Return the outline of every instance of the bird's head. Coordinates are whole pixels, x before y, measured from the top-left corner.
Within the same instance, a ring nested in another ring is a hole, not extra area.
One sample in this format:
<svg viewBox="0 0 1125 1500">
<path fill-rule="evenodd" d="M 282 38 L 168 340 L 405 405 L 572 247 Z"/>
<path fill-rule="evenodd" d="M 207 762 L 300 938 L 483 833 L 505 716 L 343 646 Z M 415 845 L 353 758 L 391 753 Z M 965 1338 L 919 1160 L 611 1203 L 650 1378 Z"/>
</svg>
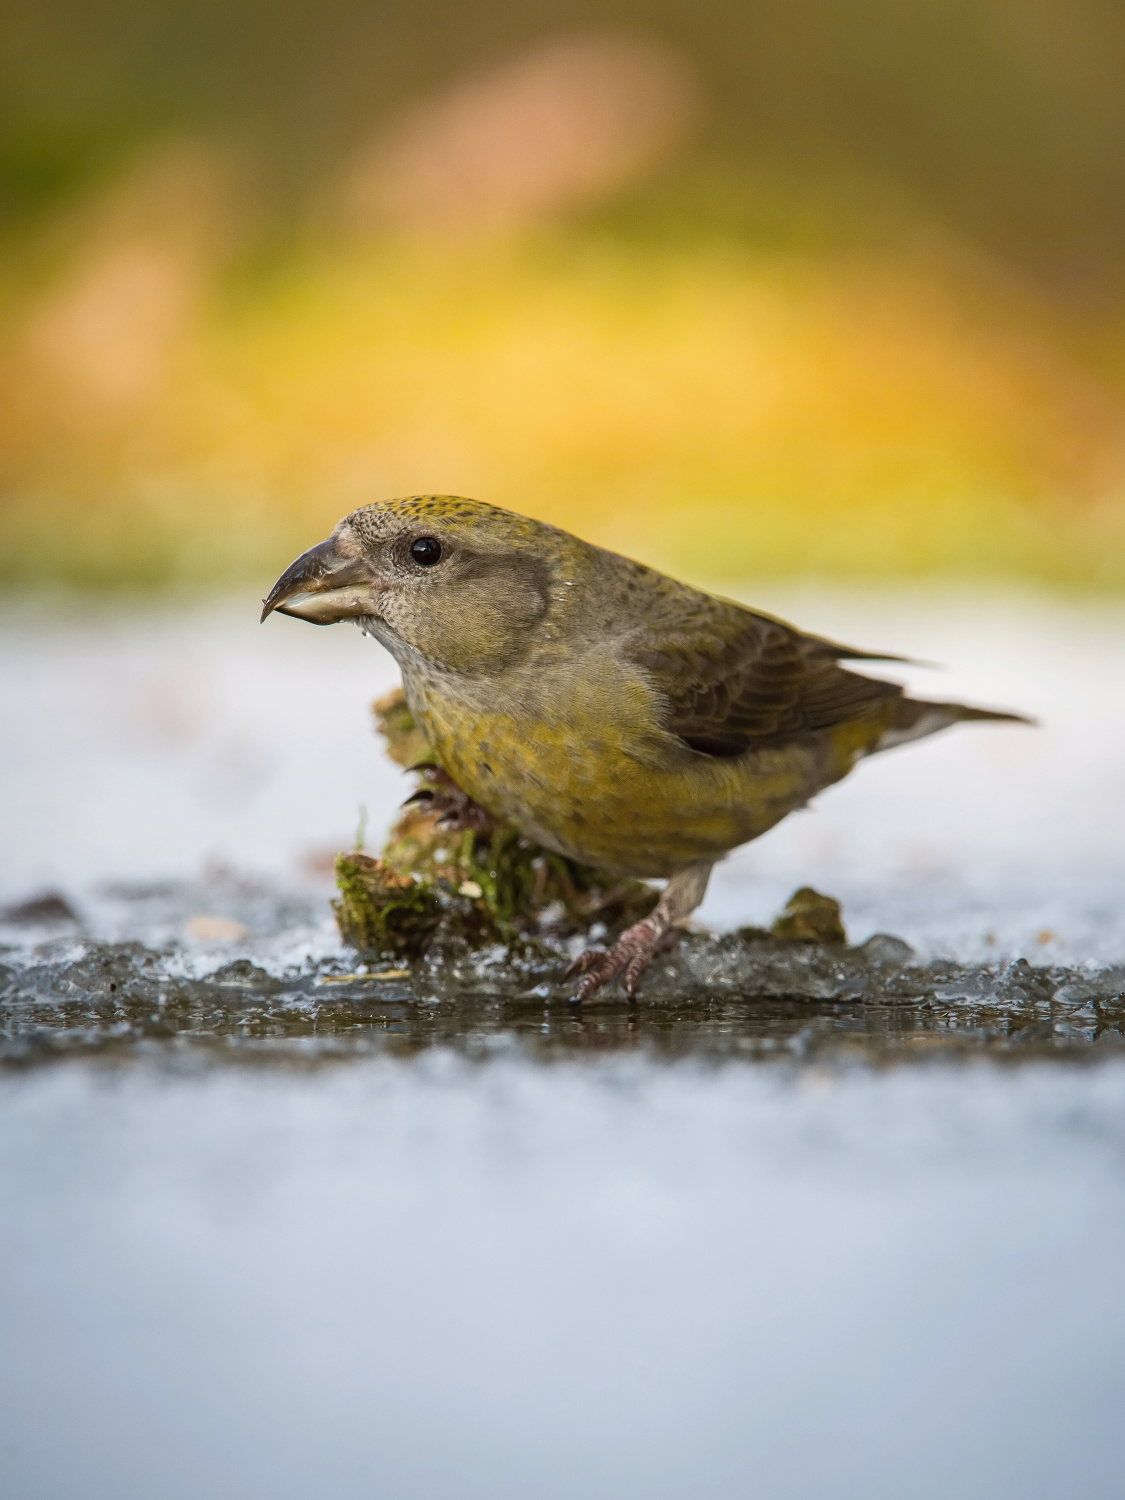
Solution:
<svg viewBox="0 0 1125 1500">
<path fill-rule="evenodd" d="M 275 611 L 321 625 L 349 619 L 358 622 L 397 655 L 414 652 L 447 669 L 470 672 L 499 666 L 523 653 L 530 633 L 549 613 L 567 545 L 582 546 L 555 528 L 479 502 L 450 496 L 411 496 L 362 507 L 340 521 L 328 539 L 305 552 L 283 573 L 264 602 L 262 620 Z"/>
</svg>

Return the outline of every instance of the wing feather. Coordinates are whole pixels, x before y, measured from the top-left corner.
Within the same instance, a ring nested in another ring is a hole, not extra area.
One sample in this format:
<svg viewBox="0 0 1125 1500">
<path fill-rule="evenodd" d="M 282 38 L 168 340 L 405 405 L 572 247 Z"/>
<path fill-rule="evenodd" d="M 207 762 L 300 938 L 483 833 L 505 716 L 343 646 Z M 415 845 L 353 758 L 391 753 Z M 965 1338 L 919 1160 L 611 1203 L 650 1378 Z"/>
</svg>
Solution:
<svg viewBox="0 0 1125 1500">
<path fill-rule="evenodd" d="M 838 665 L 841 659 L 890 660 L 800 633 L 785 623 L 726 602 L 695 593 L 675 600 L 681 609 L 667 609 L 673 601 L 665 598 L 659 637 L 650 622 L 625 645 L 630 659 L 646 670 L 665 699 L 664 727 L 700 753 L 733 757 L 749 749 L 801 738 L 870 716 L 904 692 L 899 685 L 862 676 Z"/>
</svg>

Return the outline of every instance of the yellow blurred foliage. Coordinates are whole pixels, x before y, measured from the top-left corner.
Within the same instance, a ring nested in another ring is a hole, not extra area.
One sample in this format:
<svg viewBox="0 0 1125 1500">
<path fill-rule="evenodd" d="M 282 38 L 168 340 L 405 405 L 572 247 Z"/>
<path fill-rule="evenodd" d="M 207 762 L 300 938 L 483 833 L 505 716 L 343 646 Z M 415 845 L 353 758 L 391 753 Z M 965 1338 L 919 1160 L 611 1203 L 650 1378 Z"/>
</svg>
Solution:
<svg viewBox="0 0 1125 1500">
<path fill-rule="evenodd" d="M 1000 576 L 1125 585 L 1125 406 L 1119 374 L 1125 329 L 1078 327 L 987 264 L 947 246 L 888 255 L 765 253 L 741 244 L 639 245 L 592 229 L 562 228 L 457 248 L 392 240 L 307 246 L 254 275 L 225 268 L 214 238 L 188 231 L 182 218 L 103 218 L 98 232 L 81 233 L 36 285 L 8 273 L 0 342 L 0 575 L 17 582 L 212 584 L 251 577 L 262 592 L 279 568 L 353 507 L 390 494 L 459 491 L 533 514 L 658 564 L 714 579 L 797 573 L 857 577 Z"/>
</svg>

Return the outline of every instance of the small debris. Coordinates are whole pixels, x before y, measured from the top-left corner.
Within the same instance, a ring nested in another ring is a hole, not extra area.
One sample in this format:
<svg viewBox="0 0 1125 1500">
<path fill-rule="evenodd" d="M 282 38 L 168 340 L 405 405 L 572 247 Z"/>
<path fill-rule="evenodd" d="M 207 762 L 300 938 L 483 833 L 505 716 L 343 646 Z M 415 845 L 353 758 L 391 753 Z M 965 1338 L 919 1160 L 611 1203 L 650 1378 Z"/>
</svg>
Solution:
<svg viewBox="0 0 1125 1500">
<path fill-rule="evenodd" d="M 244 924 L 233 919 L 215 915 L 197 914 L 187 919 L 185 923 L 185 933 L 189 938 L 202 943 L 219 943 L 224 944 L 242 942 L 248 935 L 249 929 Z"/>
</svg>

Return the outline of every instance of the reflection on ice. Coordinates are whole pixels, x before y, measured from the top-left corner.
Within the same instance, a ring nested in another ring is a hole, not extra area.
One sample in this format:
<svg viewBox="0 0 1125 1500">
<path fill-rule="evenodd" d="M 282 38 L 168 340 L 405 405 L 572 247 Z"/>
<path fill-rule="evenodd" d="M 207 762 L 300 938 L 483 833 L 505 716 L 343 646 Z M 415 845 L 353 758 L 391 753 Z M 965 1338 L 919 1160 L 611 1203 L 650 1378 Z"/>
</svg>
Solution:
<svg viewBox="0 0 1125 1500">
<path fill-rule="evenodd" d="M 1125 1067 L 756 1070 L 740 1064 L 655 1066 L 639 1056 L 537 1068 L 510 1057 L 475 1066 L 441 1050 L 407 1063 L 381 1059 L 321 1070 L 52 1068 L 10 1076 L 0 1095 L 0 1261 L 0 1450 L 7 1494 L 108 1500 L 291 1499 L 493 1500 L 682 1499 L 950 1500 L 1110 1500 L 1120 1494 L 1120 1411 L 1125 1392 L 1125 1317 L 1117 1290 L 1125 1222 Z"/>
</svg>

